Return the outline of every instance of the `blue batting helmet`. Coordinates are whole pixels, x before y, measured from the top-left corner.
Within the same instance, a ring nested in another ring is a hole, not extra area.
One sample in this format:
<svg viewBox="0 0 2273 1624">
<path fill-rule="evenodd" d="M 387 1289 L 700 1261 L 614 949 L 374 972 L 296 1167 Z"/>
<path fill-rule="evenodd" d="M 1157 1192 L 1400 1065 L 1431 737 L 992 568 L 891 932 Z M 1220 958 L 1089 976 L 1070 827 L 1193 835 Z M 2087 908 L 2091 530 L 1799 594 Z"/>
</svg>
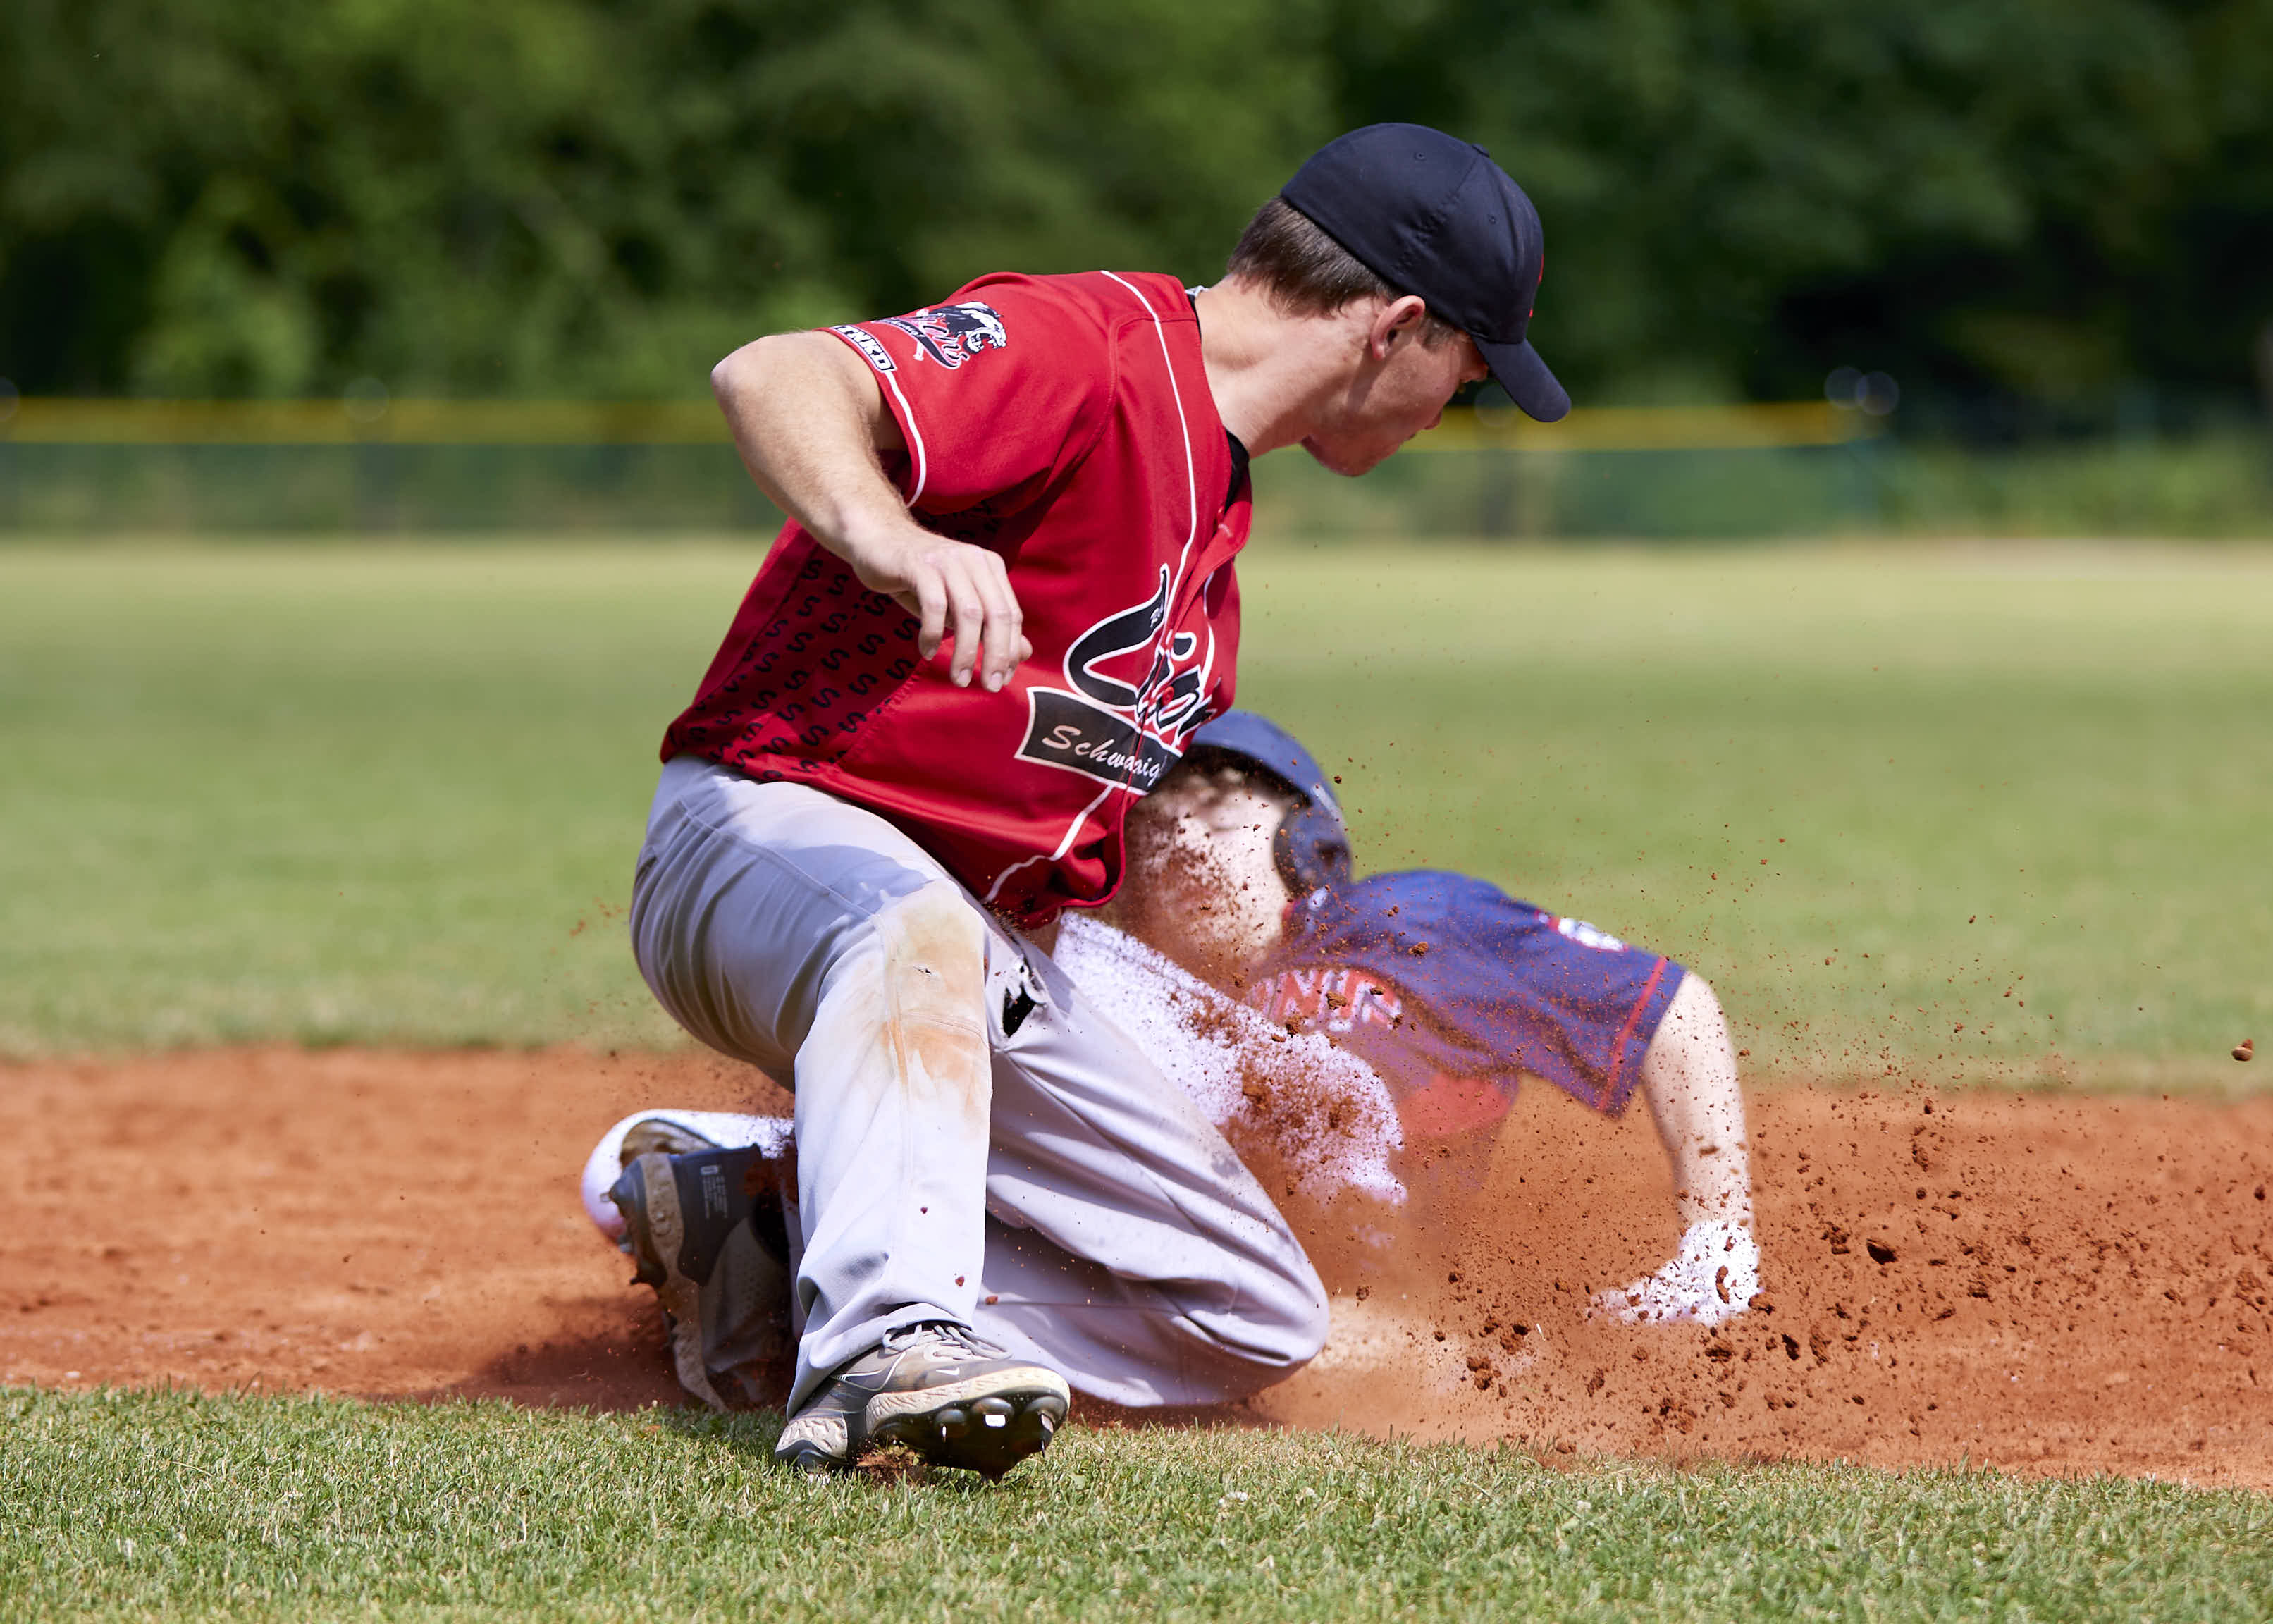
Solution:
<svg viewBox="0 0 2273 1624">
<path fill-rule="evenodd" d="M 1257 713 L 1234 709 L 1201 726 L 1190 740 L 1191 749 L 1220 751 L 1263 771 L 1299 797 L 1302 803 L 1287 814 L 1273 838 L 1276 864 L 1295 895 L 1350 881 L 1352 859 L 1349 838 L 1331 778 L 1304 747 L 1283 728 Z"/>
</svg>

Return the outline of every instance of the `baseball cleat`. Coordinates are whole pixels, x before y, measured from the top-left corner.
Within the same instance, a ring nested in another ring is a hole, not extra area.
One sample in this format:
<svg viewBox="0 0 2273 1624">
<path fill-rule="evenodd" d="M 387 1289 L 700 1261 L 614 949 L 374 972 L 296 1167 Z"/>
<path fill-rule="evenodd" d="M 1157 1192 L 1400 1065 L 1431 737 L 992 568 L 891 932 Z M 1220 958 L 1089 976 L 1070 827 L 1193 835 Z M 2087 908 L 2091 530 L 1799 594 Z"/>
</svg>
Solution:
<svg viewBox="0 0 2273 1624">
<path fill-rule="evenodd" d="M 581 1204 L 596 1228 L 611 1242 L 621 1244 L 624 1231 L 622 1215 L 608 1197 L 611 1187 L 636 1156 L 651 1152 L 677 1155 L 714 1149 L 762 1147 L 769 1156 L 788 1156 L 793 1149 L 793 1127 L 788 1117 L 654 1107 L 620 1118 L 604 1133 L 588 1156 L 579 1182 Z"/>
<path fill-rule="evenodd" d="M 666 1312 L 675 1373 L 683 1387 L 713 1409 L 726 1409 L 712 1374 L 782 1357 L 790 1346 L 788 1252 L 778 1202 L 757 1199 L 775 1190 L 780 1165 L 755 1147 L 673 1154 L 654 1149 L 633 1156 L 608 1194 L 625 1219 L 624 1247 L 635 1262 L 635 1282 L 653 1287 Z"/>
<path fill-rule="evenodd" d="M 619 1140 L 619 1157 L 625 1167 L 642 1154 L 657 1154 L 671 1156 L 695 1154 L 720 1147 L 716 1142 L 683 1124 L 661 1116 L 641 1119 L 623 1131 Z"/>
<path fill-rule="evenodd" d="M 1624 1287 L 1598 1292 L 1592 1300 L 1589 1317 L 1606 1318 L 1627 1324 L 1688 1323 L 1714 1327 L 1744 1312 L 1760 1289 L 1759 1245 L 1751 1227 L 1732 1221 L 1709 1220 L 1692 1225 L 1684 1234 L 1678 1254 L 1654 1273 Z"/>
<path fill-rule="evenodd" d="M 848 1467 L 873 1445 L 897 1441 L 933 1464 L 968 1469 L 998 1480 L 1021 1461 L 1046 1447 L 1067 1416 L 1071 1397 L 1067 1383 L 1053 1371 L 1015 1357 L 961 1326 L 935 1321 L 894 1331 L 875 1350 L 840 1368 L 784 1427 L 774 1455 L 785 1466 L 814 1471 Z"/>
</svg>

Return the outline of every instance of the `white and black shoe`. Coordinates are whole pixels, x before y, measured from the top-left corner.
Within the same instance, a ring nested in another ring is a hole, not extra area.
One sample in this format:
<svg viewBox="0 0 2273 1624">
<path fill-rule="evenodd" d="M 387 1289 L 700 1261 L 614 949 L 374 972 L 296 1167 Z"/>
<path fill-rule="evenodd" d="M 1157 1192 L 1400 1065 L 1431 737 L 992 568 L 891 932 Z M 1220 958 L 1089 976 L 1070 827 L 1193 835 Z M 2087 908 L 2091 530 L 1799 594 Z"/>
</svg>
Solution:
<svg viewBox="0 0 2273 1624">
<path fill-rule="evenodd" d="M 792 1353 L 787 1243 L 780 1193 L 782 1178 L 794 1177 L 792 1164 L 757 1148 L 709 1148 L 680 1154 L 654 1148 L 631 1156 L 607 1195 L 625 1219 L 623 1246 L 635 1262 L 635 1281 L 653 1286 L 668 1317 L 674 1370 L 683 1388 L 714 1409 L 729 1408 L 717 1384 L 740 1376 L 741 1398 L 755 1399 L 746 1373 L 785 1359 Z"/>
<path fill-rule="evenodd" d="M 933 1464 L 964 1468 L 997 1480 L 1024 1459 L 1046 1447 L 1068 1415 L 1071 1394 L 1064 1379 L 1048 1369 L 1016 1357 L 959 1325 L 934 1321 L 891 1332 L 876 1349 L 839 1368 L 785 1426 L 775 1451 L 776 1460 L 793 1468 L 819 1471 L 851 1465 L 872 1446 L 897 1441 Z"/>
</svg>

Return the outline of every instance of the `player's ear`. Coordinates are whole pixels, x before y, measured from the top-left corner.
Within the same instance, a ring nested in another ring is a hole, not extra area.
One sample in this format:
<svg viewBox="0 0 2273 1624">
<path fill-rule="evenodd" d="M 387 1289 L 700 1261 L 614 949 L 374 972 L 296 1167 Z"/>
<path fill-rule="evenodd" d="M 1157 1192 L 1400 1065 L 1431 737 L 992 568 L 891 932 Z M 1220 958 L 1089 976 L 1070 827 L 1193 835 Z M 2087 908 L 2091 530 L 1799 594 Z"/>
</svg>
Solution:
<svg viewBox="0 0 2273 1624">
<path fill-rule="evenodd" d="M 1371 327 L 1369 353 L 1376 359 L 1385 359 L 1396 345 L 1416 338 L 1428 313 L 1425 301 L 1414 295 L 1401 295 L 1377 308 Z"/>
</svg>

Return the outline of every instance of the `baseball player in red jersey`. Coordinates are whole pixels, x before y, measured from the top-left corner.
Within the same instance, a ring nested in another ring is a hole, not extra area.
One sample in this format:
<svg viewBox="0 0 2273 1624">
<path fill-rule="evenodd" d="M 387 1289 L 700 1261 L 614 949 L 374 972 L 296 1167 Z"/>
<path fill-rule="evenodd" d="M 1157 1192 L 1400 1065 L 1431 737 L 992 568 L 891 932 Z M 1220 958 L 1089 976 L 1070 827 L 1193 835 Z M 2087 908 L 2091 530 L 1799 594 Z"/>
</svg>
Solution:
<svg viewBox="0 0 2273 1624">
<path fill-rule="evenodd" d="M 689 707 L 671 726 L 634 883 L 631 931 L 641 969 L 662 1004 L 699 1040 L 762 1068 L 796 1094 L 791 1304 L 799 1342 L 780 1459 L 807 1469 L 845 1464 L 876 1440 L 995 1477 L 1048 1442 L 1075 1386 L 1125 1404 L 1214 1402 L 1256 1390 L 1307 1361 L 1325 1334 L 1324 1290 L 1283 1218 L 1203 1113 L 1054 965 L 1046 934 L 1061 908 L 1106 900 L 1121 880 L 1123 816 L 1233 696 L 1249 457 L 1297 442 L 1337 472 L 1362 473 L 1435 421 L 1459 387 L 1493 375 L 1535 417 L 1559 417 L 1569 403 L 1525 337 L 1543 259 L 1536 213 L 1482 150 L 1415 125 L 1355 131 L 1317 153 L 1248 228 L 1219 285 L 1191 294 L 1164 275 L 992 276 L 908 316 L 757 341 L 715 369 L 716 392 L 752 477 L 790 515 Z"/>
</svg>

